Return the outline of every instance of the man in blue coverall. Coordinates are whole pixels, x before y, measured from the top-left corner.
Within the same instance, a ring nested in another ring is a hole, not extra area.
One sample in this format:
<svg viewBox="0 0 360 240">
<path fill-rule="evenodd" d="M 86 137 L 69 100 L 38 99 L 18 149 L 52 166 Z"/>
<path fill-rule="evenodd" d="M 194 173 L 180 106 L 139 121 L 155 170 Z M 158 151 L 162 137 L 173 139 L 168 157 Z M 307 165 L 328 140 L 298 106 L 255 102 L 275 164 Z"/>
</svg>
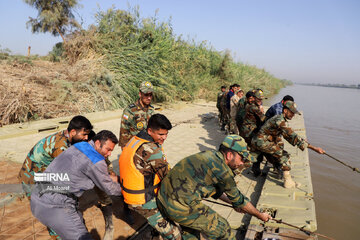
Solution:
<svg viewBox="0 0 360 240">
<path fill-rule="evenodd" d="M 51 228 L 63 239 L 93 239 L 87 230 L 82 217 L 81 213 L 77 211 L 78 199 L 87 190 L 92 189 L 95 185 L 105 192 L 109 195 L 121 195 L 121 188 L 116 176 L 109 175 L 105 158 L 110 156 L 118 140 L 112 132 L 104 130 L 97 133 L 91 142 L 80 142 L 73 145 L 53 160 L 44 173 L 35 176 L 36 186 L 32 191 L 31 200 L 31 210 L 34 216 L 43 224 Z"/>
</svg>

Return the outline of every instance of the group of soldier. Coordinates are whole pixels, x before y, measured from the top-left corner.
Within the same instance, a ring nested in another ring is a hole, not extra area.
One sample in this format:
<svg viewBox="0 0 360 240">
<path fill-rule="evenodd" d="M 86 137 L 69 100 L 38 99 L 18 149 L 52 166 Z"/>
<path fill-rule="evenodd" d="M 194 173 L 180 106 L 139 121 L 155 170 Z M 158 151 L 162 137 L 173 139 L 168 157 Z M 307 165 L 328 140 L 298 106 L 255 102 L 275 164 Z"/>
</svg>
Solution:
<svg viewBox="0 0 360 240">
<path fill-rule="evenodd" d="M 291 188 L 301 185 L 293 181 L 290 174 L 291 167 L 290 154 L 284 148 L 282 137 L 292 145 L 297 147 L 303 150 L 307 147 L 321 154 L 326 153 L 322 148 L 311 145 L 303 138 L 296 133 L 289 125 L 288 121 L 292 119 L 295 114 L 302 114 L 298 111 L 293 97 L 289 95 L 284 96 L 281 101 L 271 106 L 265 113 L 262 102 L 265 97 L 261 89 L 253 89 L 248 91 L 245 96 L 239 98 L 243 93 L 238 84 L 232 84 L 227 92 L 225 86 L 222 86 L 217 98 L 217 105 L 222 131 L 227 127 L 227 132 L 239 134 L 244 139 L 247 144 L 248 149 L 257 160 L 252 165 L 252 171 L 257 178 L 261 173 L 260 166 L 264 156 L 274 167 L 274 168 L 283 179 L 285 188 Z"/>
<path fill-rule="evenodd" d="M 200 239 L 200 232 L 208 239 L 235 239 L 234 233 L 231 229 L 227 220 L 203 203 L 202 199 L 210 197 L 222 200 L 232 205 L 237 212 L 248 213 L 264 221 L 272 219 L 269 214 L 258 211 L 238 189 L 234 179 L 234 170 L 241 168 L 248 163 L 253 163 L 254 173 L 259 174 L 259 167 L 263 155 L 277 168 L 285 172 L 290 170 L 289 155 L 283 148 L 279 136 L 283 135 L 286 140 L 302 149 L 309 147 L 321 153 L 323 150 L 310 145 L 287 126 L 287 122 L 298 112 L 293 100 L 284 100 L 280 106 L 274 107 L 275 117 L 265 116 L 262 104 L 263 94 L 260 89 L 247 92 L 245 97 L 239 85 L 234 84 L 228 93 L 224 91 L 217 105 L 220 112 L 222 127 L 227 126 L 231 134 L 226 136 L 217 150 L 200 152 L 180 160 L 172 169 L 169 165 L 162 146 L 173 126 L 166 116 L 154 112 L 154 108 L 151 104 L 154 92 L 154 88 L 150 81 L 143 81 L 139 88 L 139 99 L 124 109 L 121 119 L 119 140 L 111 131 L 105 130 L 95 133 L 89 120 L 83 116 L 76 116 L 70 121 L 67 129 L 51 135 L 41 140 L 30 150 L 20 171 L 19 178 L 26 195 L 30 200 L 32 214 L 48 228 L 50 236 L 54 239 L 92 239 L 85 225 L 82 215 L 77 206 L 80 198 L 86 190 L 94 189 L 99 198 L 98 206 L 104 215 L 105 223 L 105 231 L 104 240 L 113 239 L 114 226 L 112 221 L 113 209 L 111 196 L 123 196 L 125 214 L 131 216 L 130 209 L 143 216 L 154 229 L 165 239 Z M 117 143 L 123 149 L 119 157 L 119 175 L 115 174 L 108 159 Z M 53 178 L 54 174 L 66 174 L 67 178 L 59 179 Z M 226 97 L 225 105 L 226 110 L 222 108 L 225 93 Z M 39 181 L 39 174 L 46 174 L 44 178 Z"/>
</svg>

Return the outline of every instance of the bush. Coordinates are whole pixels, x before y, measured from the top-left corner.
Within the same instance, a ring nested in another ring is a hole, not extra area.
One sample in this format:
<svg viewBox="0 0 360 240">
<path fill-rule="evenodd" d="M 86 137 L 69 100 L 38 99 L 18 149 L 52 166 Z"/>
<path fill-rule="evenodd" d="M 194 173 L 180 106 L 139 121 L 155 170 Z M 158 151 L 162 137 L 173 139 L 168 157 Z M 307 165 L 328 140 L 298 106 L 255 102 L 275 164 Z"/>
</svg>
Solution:
<svg viewBox="0 0 360 240">
<path fill-rule="evenodd" d="M 70 36 L 68 41 L 64 47 L 66 58 L 72 63 L 84 58 L 98 58 L 102 60 L 103 66 L 111 77 L 111 81 L 106 77 L 95 76 L 97 86 L 104 85 L 102 89 L 110 94 L 108 106 L 117 107 L 125 106 L 128 102 L 133 101 L 138 97 L 138 85 L 145 80 L 150 81 L 154 84 L 156 92 L 155 101 L 163 101 L 182 100 L 189 101 L 199 98 L 205 98 L 211 100 L 215 100 L 216 93 L 221 85 L 229 85 L 233 83 L 239 83 L 245 89 L 256 88 L 260 87 L 268 94 L 276 93 L 285 83 L 262 69 L 236 62 L 232 59 L 230 51 L 220 52 L 215 50 L 205 42 L 197 43 L 193 40 L 185 41 L 180 37 L 176 37 L 173 33 L 171 22 L 159 22 L 155 16 L 150 18 L 141 18 L 138 9 L 134 8 L 127 11 L 111 8 L 105 11 L 99 11 L 96 15 L 97 22 L 86 31 L 77 32 Z M 111 82 L 111 87 L 107 84 Z"/>
</svg>

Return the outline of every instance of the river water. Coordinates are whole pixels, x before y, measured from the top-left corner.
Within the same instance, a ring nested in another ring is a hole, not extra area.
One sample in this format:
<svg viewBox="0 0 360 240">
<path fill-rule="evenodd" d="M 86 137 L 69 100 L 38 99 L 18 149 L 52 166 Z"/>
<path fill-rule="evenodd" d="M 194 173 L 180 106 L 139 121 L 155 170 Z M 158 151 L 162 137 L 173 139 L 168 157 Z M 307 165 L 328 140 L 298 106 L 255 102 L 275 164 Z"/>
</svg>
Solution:
<svg viewBox="0 0 360 240">
<path fill-rule="evenodd" d="M 270 98 L 264 102 L 264 105 L 270 105 L 280 101 L 284 95 L 289 95 L 293 96 L 299 110 L 304 112 L 306 131 L 308 141 L 313 145 L 321 147 L 329 154 L 340 160 L 360 169 L 360 89 L 335 88 L 315 86 L 294 85 L 282 89 L 280 93 Z M 341 240 L 347 239 L 351 240 L 360 239 L 360 174 L 355 172 L 326 156 L 318 154 L 310 150 L 309 151 L 311 170 L 315 199 L 318 228 L 317 232 Z"/>
</svg>

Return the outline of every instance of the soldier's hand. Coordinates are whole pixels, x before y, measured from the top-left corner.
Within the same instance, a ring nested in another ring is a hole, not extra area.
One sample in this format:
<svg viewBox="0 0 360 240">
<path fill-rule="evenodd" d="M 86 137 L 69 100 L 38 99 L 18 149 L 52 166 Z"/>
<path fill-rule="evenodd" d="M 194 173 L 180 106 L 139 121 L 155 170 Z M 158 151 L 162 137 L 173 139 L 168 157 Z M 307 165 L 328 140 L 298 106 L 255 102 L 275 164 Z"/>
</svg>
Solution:
<svg viewBox="0 0 360 240">
<path fill-rule="evenodd" d="M 325 152 L 326 151 L 319 147 L 316 147 L 315 150 L 317 152 L 320 154 L 324 154 Z"/>
<path fill-rule="evenodd" d="M 268 213 L 262 212 L 264 213 L 260 213 L 260 215 L 258 217 L 259 219 L 265 222 L 266 222 L 272 219 L 272 218 Z"/>
<path fill-rule="evenodd" d="M 264 113 L 264 109 L 262 105 L 259 106 L 261 112 Z"/>
<path fill-rule="evenodd" d="M 112 181 L 116 183 L 118 183 L 118 177 L 115 175 L 109 175 Z"/>
</svg>

